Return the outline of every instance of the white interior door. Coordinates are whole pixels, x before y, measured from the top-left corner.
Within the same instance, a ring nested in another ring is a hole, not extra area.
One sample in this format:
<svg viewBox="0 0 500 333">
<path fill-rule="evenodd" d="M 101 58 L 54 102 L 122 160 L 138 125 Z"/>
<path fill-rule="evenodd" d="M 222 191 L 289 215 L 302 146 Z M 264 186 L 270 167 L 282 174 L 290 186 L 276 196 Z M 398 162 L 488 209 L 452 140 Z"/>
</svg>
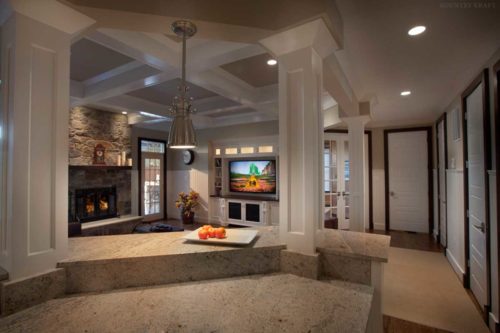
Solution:
<svg viewBox="0 0 500 333">
<path fill-rule="evenodd" d="M 161 142 L 141 140 L 141 198 L 141 215 L 144 216 L 144 221 L 151 221 L 163 219 L 165 218 L 165 209 L 164 205 L 165 191 L 165 167 L 164 162 L 165 144 Z"/>
<path fill-rule="evenodd" d="M 389 209 L 390 229 L 425 233 L 429 233 L 429 200 L 428 171 L 428 154 L 427 131 L 423 130 L 421 131 L 413 131 L 388 133 L 388 160 L 389 182 Z"/>
<path fill-rule="evenodd" d="M 487 268 L 486 245 L 486 193 L 484 156 L 485 152 L 484 142 L 483 109 L 483 103 L 482 96 L 483 84 L 480 84 L 466 99 L 466 111 L 467 145 L 468 201 L 469 240 L 470 270 L 470 288 L 478 301 L 482 305 L 487 305 Z"/>
<path fill-rule="evenodd" d="M 325 210 L 324 219 L 337 219 L 338 229 L 349 229 L 350 211 L 349 189 L 350 181 L 349 143 L 347 134 L 341 133 L 325 133 L 324 154 L 324 179 L 325 201 Z M 369 208 L 368 197 L 368 135 L 365 134 L 365 203 Z M 365 225 L 368 225 L 368 208 L 365 211 Z"/>
<path fill-rule="evenodd" d="M 446 155 L 445 120 L 442 120 L 438 125 L 437 129 L 439 162 L 438 168 L 439 180 L 439 186 L 438 201 L 440 212 L 439 218 L 440 238 L 440 242 L 442 246 L 446 246 L 447 238 L 447 221 L 446 192 Z"/>
</svg>

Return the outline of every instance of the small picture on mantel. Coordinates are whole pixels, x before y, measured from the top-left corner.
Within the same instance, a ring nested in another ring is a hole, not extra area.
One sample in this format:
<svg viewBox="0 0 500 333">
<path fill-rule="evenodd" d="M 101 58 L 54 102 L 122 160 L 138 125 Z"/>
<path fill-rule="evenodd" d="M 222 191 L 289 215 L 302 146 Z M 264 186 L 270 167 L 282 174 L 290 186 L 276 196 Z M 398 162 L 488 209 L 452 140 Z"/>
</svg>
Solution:
<svg viewBox="0 0 500 333">
<path fill-rule="evenodd" d="M 94 153 L 93 162 L 94 165 L 105 165 L 105 147 L 101 144 L 97 144 L 94 149 Z"/>
</svg>

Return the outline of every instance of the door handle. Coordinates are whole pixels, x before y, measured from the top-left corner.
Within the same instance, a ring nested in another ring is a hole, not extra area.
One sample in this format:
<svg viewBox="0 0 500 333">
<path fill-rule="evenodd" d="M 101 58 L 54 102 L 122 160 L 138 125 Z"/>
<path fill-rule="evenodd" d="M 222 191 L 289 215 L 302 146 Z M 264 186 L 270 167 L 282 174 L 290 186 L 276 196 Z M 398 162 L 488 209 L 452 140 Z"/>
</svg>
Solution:
<svg viewBox="0 0 500 333">
<path fill-rule="evenodd" d="M 390 193 L 390 196 L 395 196 L 395 192 L 394 191 L 390 191 L 389 195 Z"/>
<path fill-rule="evenodd" d="M 485 232 L 485 223 L 481 223 L 480 225 L 473 224 L 473 227 L 479 230 L 483 233 Z"/>
</svg>

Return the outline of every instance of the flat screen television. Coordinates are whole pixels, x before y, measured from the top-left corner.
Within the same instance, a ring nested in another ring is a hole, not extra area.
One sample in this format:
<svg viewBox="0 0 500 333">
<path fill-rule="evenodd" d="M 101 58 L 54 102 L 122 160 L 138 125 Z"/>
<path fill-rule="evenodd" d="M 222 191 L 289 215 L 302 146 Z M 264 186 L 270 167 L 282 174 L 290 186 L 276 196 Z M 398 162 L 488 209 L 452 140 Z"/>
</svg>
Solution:
<svg viewBox="0 0 500 333">
<path fill-rule="evenodd" d="M 245 160 L 229 161 L 229 192 L 249 193 L 270 194 L 276 194 L 276 161 L 273 159 L 261 160 Z"/>
</svg>

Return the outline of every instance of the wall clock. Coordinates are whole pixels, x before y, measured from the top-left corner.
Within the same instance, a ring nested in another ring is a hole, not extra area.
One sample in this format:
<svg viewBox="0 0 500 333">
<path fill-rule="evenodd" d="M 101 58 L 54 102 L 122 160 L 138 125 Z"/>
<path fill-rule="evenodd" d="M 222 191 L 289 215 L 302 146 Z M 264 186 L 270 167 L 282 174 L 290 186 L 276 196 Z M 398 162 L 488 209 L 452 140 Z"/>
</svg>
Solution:
<svg viewBox="0 0 500 333">
<path fill-rule="evenodd" d="M 183 153 L 183 161 L 185 165 L 189 165 L 193 163 L 194 159 L 194 152 L 191 150 L 185 150 Z"/>
<path fill-rule="evenodd" d="M 99 144 L 97 144 L 94 149 L 94 155 L 93 164 L 96 165 L 105 165 L 105 148 L 103 145 Z"/>
</svg>

